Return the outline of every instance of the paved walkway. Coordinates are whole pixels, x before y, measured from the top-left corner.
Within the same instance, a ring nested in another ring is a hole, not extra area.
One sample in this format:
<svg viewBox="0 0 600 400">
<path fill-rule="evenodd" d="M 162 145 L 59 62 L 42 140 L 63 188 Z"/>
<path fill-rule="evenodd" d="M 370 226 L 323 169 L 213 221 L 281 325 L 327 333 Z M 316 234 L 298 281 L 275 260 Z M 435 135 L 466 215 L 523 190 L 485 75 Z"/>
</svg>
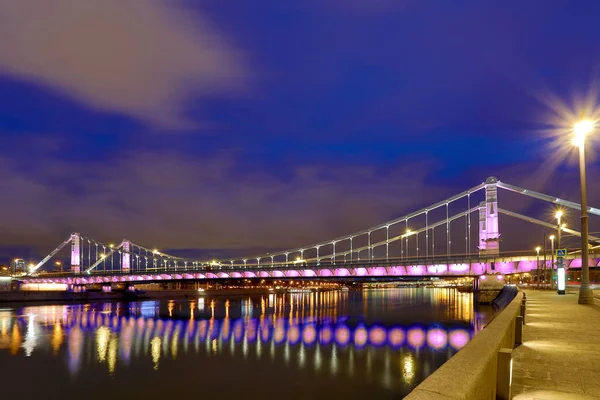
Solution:
<svg viewBox="0 0 600 400">
<path fill-rule="evenodd" d="M 512 391 L 513 399 L 521 400 L 526 399 L 600 399 L 600 301 L 596 300 L 596 305 L 577 305 L 577 294 L 571 293 L 562 296 L 550 291 L 525 290 L 527 301 L 526 324 L 524 328 L 523 344 L 513 350 L 513 370 Z"/>
</svg>

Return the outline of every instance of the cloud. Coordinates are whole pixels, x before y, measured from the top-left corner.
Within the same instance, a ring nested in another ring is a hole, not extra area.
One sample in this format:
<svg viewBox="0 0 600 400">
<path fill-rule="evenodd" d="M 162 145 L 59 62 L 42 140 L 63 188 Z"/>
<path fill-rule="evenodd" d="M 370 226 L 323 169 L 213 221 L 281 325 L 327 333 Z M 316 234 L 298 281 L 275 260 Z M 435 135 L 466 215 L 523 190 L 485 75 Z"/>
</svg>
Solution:
<svg viewBox="0 0 600 400">
<path fill-rule="evenodd" d="M 6 245 L 38 244 L 45 248 L 55 246 L 73 231 L 104 241 L 117 241 L 124 237 L 143 245 L 175 249 L 196 248 L 200 249 L 283 248 L 312 243 L 352 232 L 386 220 L 412 208 L 432 191 L 423 184 L 430 168 L 427 163 L 383 170 L 367 166 L 306 165 L 291 168 L 285 178 L 276 177 L 271 171 L 245 163 L 246 158 L 228 152 L 204 159 L 186 158 L 176 154 L 139 151 L 135 153 L 121 153 L 119 159 L 83 165 L 42 157 L 31 162 L 26 171 L 20 170 L 17 163 L 8 159 L 0 160 L 0 166 L 7 178 L 0 181 L 0 191 L 11 195 L 0 198 L 0 219 L 5 227 L 0 233 L 0 240 Z M 435 198 L 442 195 L 435 189 Z"/>
<path fill-rule="evenodd" d="M 44 255 L 74 231 L 104 242 L 115 242 L 125 238 L 142 245 L 164 249 L 197 249 L 205 251 L 219 250 L 219 255 L 252 254 L 313 244 L 358 231 L 439 201 L 475 185 L 485 178 L 485 171 L 479 171 L 476 178 L 453 182 L 430 182 L 436 171 L 434 163 L 426 160 L 389 167 L 385 169 L 366 165 L 343 165 L 320 163 L 291 166 L 277 175 L 268 167 L 254 165 L 244 154 L 222 152 L 210 157 L 196 158 L 183 156 L 177 153 L 139 150 L 135 152 L 122 151 L 109 160 L 82 163 L 40 154 L 24 163 L 17 159 L 0 158 L 0 170 L 4 171 L 0 186 L 0 218 L 3 223 L 0 240 L 5 247 L 31 246 Z M 532 179 L 536 166 L 526 163 L 497 171 L 500 180 L 578 202 L 576 169 L 560 174 L 562 183 Z M 500 195 L 501 207 L 550 221 L 552 205 L 537 203 L 503 191 Z M 507 248 L 521 249 L 531 243 L 531 225 L 502 217 L 501 226 Z M 590 186 L 589 204 L 597 207 L 600 193 Z M 590 165 L 590 177 L 598 174 L 598 167 Z M 459 234 L 462 224 L 456 223 L 452 233 Z M 472 233 L 476 235 L 477 219 L 475 214 Z M 462 211 L 460 204 L 451 213 Z M 463 238 L 456 238 L 458 249 Z M 576 215 L 571 215 L 572 223 L 576 223 Z M 423 221 L 411 221 L 419 226 Z"/>
<path fill-rule="evenodd" d="M 172 2 L 157 0 L 132 1 L 114 0 L 8 0 L 0 2 L 0 72 L 52 88 L 94 109 L 131 116 L 162 128 L 182 128 L 190 126 L 191 122 L 185 118 L 184 100 L 193 95 L 205 95 L 231 93 L 239 89 L 245 78 L 240 55 L 206 19 L 194 10 L 179 8 Z"/>
</svg>

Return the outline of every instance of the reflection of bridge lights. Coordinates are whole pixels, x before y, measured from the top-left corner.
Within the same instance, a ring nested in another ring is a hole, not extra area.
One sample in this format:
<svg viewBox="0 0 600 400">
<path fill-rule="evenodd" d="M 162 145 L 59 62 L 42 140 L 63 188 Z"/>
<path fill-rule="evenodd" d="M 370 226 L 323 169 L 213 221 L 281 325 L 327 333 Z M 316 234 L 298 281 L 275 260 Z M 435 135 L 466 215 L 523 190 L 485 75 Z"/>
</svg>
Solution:
<svg viewBox="0 0 600 400">
<path fill-rule="evenodd" d="M 96 332 L 96 346 L 98 361 L 103 363 L 106 359 L 107 351 L 111 333 L 110 329 L 105 326 L 101 326 L 103 327 L 98 328 Z"/>
<path fill-rule="evenodd" d="M 250 320 L 247 326 L 247 338 L 248 342 L 252 343 L 256 341 L 258 333 L 257 321 L 253 319 L 254 320 Z"/>
<path fill-rule="evenodd" d="M 417 349 L 423 346 L 423 345 L 425 341 L 425 334 L 421 328 L 415 327 L 408 330 L 407 335 L 408 339 L 408 343 L 412 348 Z"/>
<path fill-rule="evenodd" d="M 83 344 L 83 333 L 79 327 L 80 326 L 76 326 L 70 330 L 69 335 L 68 342 L 69 364 L 70 369 L 71 373 L 76 373 L 79 369 L 80 364 L 81 352 Z"/>
<path fill-rule="evenodd" d="M 429 347 L 438 350 L 444 348 L 447 344 L 448 339 L 446 332 L 439 328 L 435 328 L 429 330 L 427 334 L 427 343 Z"/>
<path fill-rule="evenodd" d="M 118 341 L 116 337 L 112 337 L 109 342 L 107 360 L 108 367 L 109 373 L 113 374 L 116 368 L 117 355 Z"/>
<path fill-rule="evenodd" d="M 154 337 L 151 341 L 151 350 L 152 360 L 154 364 L 154 370 L 158 370 L 160 357 L 161 341 L 160 337 Z"/>
<path fill-rule="evenodd" d="M 244 330 L 243 321 L 240 319 L 234 321 L 233 326 L 234 336 L 234 340 L 238 343 L 242 341 L 244 333 Z"/>
<path fill-rule="evenodd" d="M 347 345 L 349 343 L 350 339 L 350 331 L 347 327 L 343 326 L 339 326 L 335 331 L 335 340 L 338 345 L 343 346 Z"/>
<path fill-rule="evenodd" d="M 369 335 L 369 341 L 372 345 L 377 346 L 382 346 L 385 344 L 386 340 L 386 330 L 381 327 L 374 327 L 370 330 Z"/>
<path fill-rule="evenodd" d="M 325 345 L 330 344 L 333 338 L 333 333 L 331 327 L 327 325 L 326 325 L 321 328 L 321 330 L 319 334 L 319 340 L 320 344 Z"/>
<path fill-rule="evenodd" d="M 317 336 L 315 326 L 311 324 L 306 326 L 305 327 L 303 331 L 303 341 L 306 345 L 310 346 L 311 345 L 315 342 Z"/>
<path fill-rule="evenodd" d="M 288 342 L 292 345 L 293 345 L 297 344 L 300 338 L 300 332 L 298 326 L 290 326 L 288 330 Z"/>
<path fill-rule="evenodd" d="M 401 347 L 404 343 L 405 337 L 404 331 L 400 328 L 399 327 L 395 327 L 390 330 L 388 336 L 388 341 L 391 347 L 393 348 L 397 348 Z"/>
<path fill-rule="evenodd" d="M 285 326 L 283 323 L 283 321 L 279 321 L 275 329 L 274 334 L 274 342 L 278 345 L 282 343 L 285 339 L 286 333 Z"/>
<path fill-rule="evenodd" d="M 367 342 L 368 336 L 367 330 L 364 327 L 360 326 L 355 330 L 354 335 L 354 343 L 356 347 L 361 348 L 365 346 Z"/>
<path fill-rule="evenodd" d="M 401 367 L 402 373 L 404 380 L 407 384 L 411 384 L 414 380 L 415 376 L 415 362 L 414 358 L 412 354 L 408 353 L 402 357 L 401 362 Z"/>
<path fill-rule="evenodd" d="M 63 337 L 64 335 L 62 327 L 60 322 L 55 322 L 52 336 L 51 341 L 52 348 L 55 355 L 57 354 L 59 350 L 62 343 Z"/>
<path fill-rule="evenodd" d="M 201 341 L 203 341 L 206 339 L 208 328 L 208 323 L 206 320 L 202 320 L 198 323 L 197 334 L 199 337 L 200 342 Z"/>
<path fill-rule="evenodd" d="M 271 339 L 272 329 L 271 330 L 272 327 L 267 323 L 262 326 L 261 329 L 260 333 L 261 333 L 260 337 L 262 342 L 267 342 Z"/>
<path fill-rule="evenodd" d="M 449 336 L 449 340 L 450 344 L 454 349 L 459 350 L 463 348 L 470 340 L 470 334 L 465 330 L 461 329 L 457 329 L 450 332 Z"/>
</svg>

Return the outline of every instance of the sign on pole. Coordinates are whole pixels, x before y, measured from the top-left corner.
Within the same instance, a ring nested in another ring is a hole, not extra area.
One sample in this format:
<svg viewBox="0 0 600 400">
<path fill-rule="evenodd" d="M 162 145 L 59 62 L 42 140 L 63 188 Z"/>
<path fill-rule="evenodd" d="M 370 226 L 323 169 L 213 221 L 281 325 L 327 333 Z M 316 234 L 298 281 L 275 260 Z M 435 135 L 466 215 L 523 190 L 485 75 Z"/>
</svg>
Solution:
<svg viewBox="0 0 600 400">
<path fill-rule="evenodd" d="M 566 288 L 566 272 L 564 266 L 564 259 L 567 254 L 567 249 L 557 249 L 556 251 L 558 268 L 557 269 L 557 278 L 558 294 L 565 294 Z"/>
</svg>

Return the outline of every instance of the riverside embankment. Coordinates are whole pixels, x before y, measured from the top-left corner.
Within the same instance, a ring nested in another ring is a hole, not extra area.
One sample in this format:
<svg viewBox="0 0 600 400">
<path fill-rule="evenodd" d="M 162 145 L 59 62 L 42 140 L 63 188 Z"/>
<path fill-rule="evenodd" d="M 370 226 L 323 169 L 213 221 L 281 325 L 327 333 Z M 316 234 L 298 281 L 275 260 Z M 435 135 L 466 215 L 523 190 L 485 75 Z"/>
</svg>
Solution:
<svg viewBox="0 0 600 400">
<path fill-rule="evenodd" d="M 409 400 L 466 399 L 472 400 L 483 399 L 487 400 L 497 398 L 498 359 L 498 351 L 503 348 L 513 349 L 515 341 L 515 331 L 516 317 L 520 315 L 523 292 L 518 292 L 509 303 L 504 297 L 497 300 L 508 304 L 496 314 L 491 322 L 480 332 L 461 350 L 415 388 L 405 399 Z"/>
</svg>

